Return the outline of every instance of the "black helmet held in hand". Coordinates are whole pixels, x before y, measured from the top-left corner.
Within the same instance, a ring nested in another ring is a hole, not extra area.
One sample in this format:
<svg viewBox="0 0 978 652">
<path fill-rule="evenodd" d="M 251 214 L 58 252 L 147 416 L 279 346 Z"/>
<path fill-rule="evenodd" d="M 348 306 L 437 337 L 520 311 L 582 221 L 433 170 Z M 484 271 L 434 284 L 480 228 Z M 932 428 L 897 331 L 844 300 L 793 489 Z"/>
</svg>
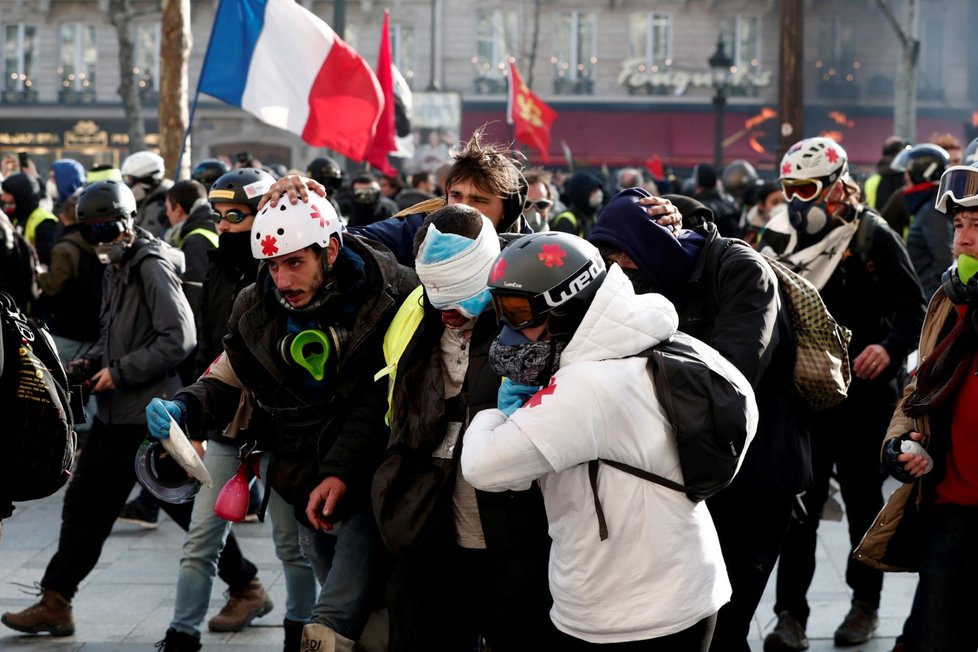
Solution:
<svg viewBox="0 0 978 652">
<path fill-rule="evenodd" d="M 606 275 L 606 268 L 598 249 L 590 243 L 574 235 L 554 231 L 524 236 L 513 242 L 502 251 L 492 266 L 488 284 L 499 321 L 517 330 L 538 325 L 551 315 L 551 335 L 569 335 L 573 333 Z"/>
<path fill-rule="evenodd" d="M 244 204 L 250 207 L 253 212 L 258 211 L 258 205 L 262 197 L 269 189 L 275 180 L 271 175 L 257 168 L 239 168 L 230 171 L 218 178 L 213 184 L 208 195 L 208 200 L 213 204 L 218 202 Z"/>
</svg>

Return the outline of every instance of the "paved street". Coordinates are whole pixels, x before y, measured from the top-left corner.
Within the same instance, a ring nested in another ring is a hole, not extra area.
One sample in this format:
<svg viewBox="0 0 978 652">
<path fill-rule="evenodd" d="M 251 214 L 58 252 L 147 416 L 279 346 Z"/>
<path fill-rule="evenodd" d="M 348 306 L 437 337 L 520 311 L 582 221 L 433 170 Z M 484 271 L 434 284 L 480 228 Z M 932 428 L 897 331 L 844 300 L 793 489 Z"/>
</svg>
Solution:
<svg viewBox="0 0 978 652">
<path fill-rule="evenodd" d="M 162 636 L 172 615 L 176 575 L 184 533 L 163 515 L 158 530 L 145 530 L 119 522 L 107 542 L 98 566 L 82 585 L 74 604 L 76 635 L 56 640 L 45 636 L 22 636 L 0 625 L 0 649 L 4 652 L 32 651 L 148 652 Z M 35 602 L 35 596 L 24 593 L 17 584 L 30 585 L 39 579 L 57 544 L 62 491 L 47 500 L 21 504 L 11 519 L 5 521 L 0 548 L 0 611 L 19 610 Z M 204 651 L 221 647 L 237 652 L 281 650 L 284 588 L 280 566 L 274 554 L 268 525 L 246 524 L 235 526 L 243 551 L 259 566 L 259 577 L 267 586 L 276 606 L 273 611 L 240 634 L 203 634 Z M 835 650 L 831 635 L 849 608 L 849 596 L 844 580 L 847 543 L 845 520 L 822 522 L 816 576 L 809 597 L 813 611 L 808 630 L 812 651 Z M 869 652 L 889 651 L 911 604 L 916 575 L 892 575 L 885 580 L 879 637 L 860 649 Z M 762 637 L 775 626 L 773 580 L 755 617 L 752 650 L 761 650 Z M 212 594 L 210 617 L 222 606 L 224 585 L 217 581 Z"/>
</svg>

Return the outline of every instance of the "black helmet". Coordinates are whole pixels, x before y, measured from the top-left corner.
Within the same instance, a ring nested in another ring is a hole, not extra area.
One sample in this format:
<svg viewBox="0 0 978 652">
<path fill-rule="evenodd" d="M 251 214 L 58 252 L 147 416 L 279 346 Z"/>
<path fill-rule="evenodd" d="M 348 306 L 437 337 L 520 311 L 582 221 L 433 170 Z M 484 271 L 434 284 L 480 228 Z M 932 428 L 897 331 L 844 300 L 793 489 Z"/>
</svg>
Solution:
<svg viewBox="0 0 978 652">
<path fill-rule="evenodd" d="M 307 170 L 307 176 L 325 186 L 327 190 L 327 194 L 331 195 L 339 191 L 342 184 L 343 174 L 342 170 L 335 160 L 327 157 L 318 157 L 309 163 Z"/>
<path fill-rule="evenodd" d="M 901 151 L 894 159 L 889 166 L 894 170 L 907 172 L 912 184 L 918 184 L 927 182 L 938 181 L 943 173 L 950 165 L 950 157 L 947 151 L 941 147 L 933 144 L 928 143 L 914 146 Z"/>
<path fill-rule="evenodd" d="M 138 450 L 134 462 L 137 480 L 155 497 L 167 503 L 180 504 L 191 502 L 201 487 L 201 482 L 188 474 L 166 450 L 158 440 L 145 440 Z"/>
<path fill-rule="evenodd" d="M 239 168 L 230 171 L 219 177 L 213 184 L 208 195 L 208 199 L 212 205 L 216 202 L 237 203 L 248 205 L 253 212 L 258 210 L 258 205 L 262 197 L 275 181 L 268 173 L 256 168 Z"/>
<path fill-rule="evenodd" d="M 514 241 L 501 252 L 492 266 L 488 284 L 499 321 L 517 330 L 541 324 L 548 314 L 559 319 L 551 320 L 550 334 L 572 335 L 606 275 L 606 268 L 598 249 L 590 243 L 574 235 L 552 231 L 524 236 Z"/>
<path fill-rule="evenodd" d="M 130 188 L 120 181 L 110 180 L 102 180 L 94 183 L 85 188 L 78 199 L 76 209 L 77 221 L 81 223 L 106 220 L 112 218 L 119 220 L 133 219 L 137 211 L 136 201 Z"/>
<path fill-rule="evenodd" d="M 196 164 L 191 174 L 191 178 L 199 182 L 209 190 L 215 181 L 230 170 L 229 166 L 219 159 L 209 158 L 200 161 Z"/>
<path fill-rule="evenodd" d="M 758 178 L 755 168 L 748 162 L 744 160 L 735 160 L 724 167 L 722 175 L 722 183 L 727 192 L 738 198 L 742 198 L 749 187 L 753 186 Z"/>
</svg>

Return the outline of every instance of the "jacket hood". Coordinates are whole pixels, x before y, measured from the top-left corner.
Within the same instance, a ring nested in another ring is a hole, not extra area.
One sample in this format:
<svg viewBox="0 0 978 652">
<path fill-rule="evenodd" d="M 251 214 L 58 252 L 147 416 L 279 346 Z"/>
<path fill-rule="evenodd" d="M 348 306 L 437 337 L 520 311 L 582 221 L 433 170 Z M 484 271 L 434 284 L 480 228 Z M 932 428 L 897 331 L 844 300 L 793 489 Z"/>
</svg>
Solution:
<svg viewBox="0 0 978 652">
<path fill-rule="evenodd" d="M 632 188 L 619 192 L 606 206 L 587 239 L 597 245 L 609 245 L 627 254 L 634 262 L 645 279 L 650 282 L 655 291 L 671 296 L 673 291 L 685 284 L 691 273 L 695 262 L 705 242 L 701 235 L 685 229 L 677 239 L 668 228 L 659 225 L 639 202 L 643 198 L 652 196 L 642 188 Z"/>
<path fill-rule="evenodd" d="M 660 294 L 648 294 L 636 295 L 630 281 L 618 265 L 614 265 L 609 269 L 604 281 L 598 290 L 579 327 L 561 355 L 561 367 L 574 362 L 616 359 L 630 357 L 671 338 L 678 328 L 678 315 L 672 303 Z"/>
<path fill-rule="evenodd" d="M 25 221 L 30 214 L 39 204 L 41 197 L 41 188 L 39 182 L 34 176 L 24 173 L 17 173 L 6 178 L 0 186 L 4 192 L 11 194 L 15 198 L 16 208 L 14 215 L 8 216 L 22 222 Z"/>
<path fill-rule="evenodd" d="M 77 161 L 73 159 L 61 159 L 52 163 L 51 168 L 54 176 L 59 198 L 63 202 L 69 198 L 78 188 L 84 186 L 86 182 L 86 173 L 84 167 Z"/>
<path fill-rule="evenodd" d="M 589 205 L 589 199 L 591 194 L 595 189 L 604 187 L 601 180 L 594 175 L 586 172 L 577 172 L 566 183 L 565 187 L 569 205 L 590 215 L 594 213 L 595 209 Z"/>
<path fill-rule="evenodd" d="M 185 257 L 182 251 L 167 244 L 159 239 L 152 236 L 147 232 L 137 227 L 137 242 L 142 240 L 143 244 L 139 246 L 133 245 L 137 249 L 128 264 L 130 268 L 134 268 L 141 261 L 149 256 L 156 256 L 170 262 L 174 267 L 177 273 L 182 276 L 186 269 Z"/>
</svg>

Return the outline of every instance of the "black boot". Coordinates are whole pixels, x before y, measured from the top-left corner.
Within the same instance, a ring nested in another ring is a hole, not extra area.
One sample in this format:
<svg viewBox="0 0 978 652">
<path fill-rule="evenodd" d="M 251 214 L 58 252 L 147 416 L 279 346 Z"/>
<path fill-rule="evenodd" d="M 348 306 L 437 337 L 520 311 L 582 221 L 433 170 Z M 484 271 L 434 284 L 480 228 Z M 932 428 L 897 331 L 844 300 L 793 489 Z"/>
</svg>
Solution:
<svg viewBox="0 0 978 652">
<path fill-rule="evenodd" d="M 284 630 L 284 643 L 283 652 L 300 652 L 303 628 L 306 623 L 285 619 L 283 624 Z"/>
<path fill-rule="evenodd" d="M 156 648 L 161 652 L 198 652 L 202 647 L 198 637 L 169 628 L 167 631 L 163 640 L 156 643 Z"/>
</svg>

